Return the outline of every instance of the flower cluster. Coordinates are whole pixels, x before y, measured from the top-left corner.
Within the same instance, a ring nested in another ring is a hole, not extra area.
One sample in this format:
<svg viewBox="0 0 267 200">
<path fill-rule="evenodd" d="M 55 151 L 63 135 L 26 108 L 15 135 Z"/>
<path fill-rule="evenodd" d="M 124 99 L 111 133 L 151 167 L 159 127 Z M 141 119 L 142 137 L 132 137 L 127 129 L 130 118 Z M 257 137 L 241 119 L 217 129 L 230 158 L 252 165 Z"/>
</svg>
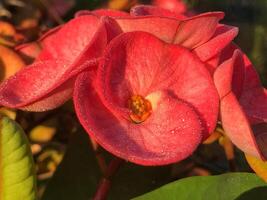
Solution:
<svg viewBox="0 0 267 200">
<path fill-rule="evenodd" d="M 37 42 L 17 47 L 18 51 L 28 57 L 36 57 L 35 61 L 0 85 L 0 105 L 30 111 L 43 111 L 56 108 L 72 97 L 76 112 L 81 123 L 91 137 L 110 152 L 124 159 L 143 165 L 162 165 L 179 161 L 191 155 L 202 142 L 209 137 L 219 123 L 221 124 L 228 136 L 237 147 L 249 154 L 263 159 L 267 157 L 267 152 L 266 148 L 267 138 L 265 122 L 267 118 L 267 93 L 262 87 L 258 76 L 249 60 L 232 41 L 238 34 L 238 28 L 218 23 L 225 15 L 221 12 L 211 12 L 189 17 L 179 13 L 152 6 L 136 6 L 128 13 L 110 10 L 81 11 L 76 14 L 75 18 L 65 24 L 50 31 Z"/>
</svg>

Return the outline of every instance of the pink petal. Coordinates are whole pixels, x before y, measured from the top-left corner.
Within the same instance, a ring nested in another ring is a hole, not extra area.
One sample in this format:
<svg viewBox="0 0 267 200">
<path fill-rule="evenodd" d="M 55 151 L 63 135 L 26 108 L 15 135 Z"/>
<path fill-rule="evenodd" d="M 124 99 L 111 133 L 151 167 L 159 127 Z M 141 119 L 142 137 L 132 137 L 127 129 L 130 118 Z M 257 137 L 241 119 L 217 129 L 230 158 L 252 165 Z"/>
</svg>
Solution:
<svg viewBox="0 0 267 200">
<path fill-rule="evenodd" d="M 134 124 L 123 118 L 114 116 L 107 107 L 105 107 L 98 96 L 94 86 L 94 77 L 93 72 L 88 72 L 80 75 L 77 80 L 75 85 L 74 96 L 75 109 L 79 119 L 83 126 L 89 134 L 93 138 L 106 149 L 117 156 L 135 163 L 143 165 L 162 165 L 176 162 L 185 158 L 191 154 L 195 150 L 201 139 L 201 129 L 198 118 L 196 114 L 191 107 L 184 103 L 167 95 L 162 95 L 158 93 L 151 94 L 150 98 L 157 96 L 156 110 L 147 121 L 142 124 Z"/>
<path fill-rule="evenodd" d="M 132 8 L 131 9 L 130 14 L 134 16 L 145 16 L 149 15 L 156 16 L 167 17 L 171 17 L 176 18 L 181 20 L 186 18 L 186 16 L 170 11 L 160 7 L 147 5 L 139 5 Z"/>
<path fill-rule="evenodd" d="M 221 100 L 221 107 L 220 105 L 221 113 L 221 118 L 223 127 L 227 135 L 236 146 L 246 153 L 263 159 L 264 157 L 267 158 L 266 149 L 264 152 L 262 148 L 264 146 L 256 144 L 259 140 L 264 141 L 266 141 L 267 135 L 259 131 L 257 135 L 253 132 L 251 128 L 248 120 L 240 105 L 235 96 L 231 91 L 230 93 Z M 264 140 L 262 138 L 264 135 Z"/>
<path fill-rule="evenodd" d="M 212 79 L 204 64 L 188 50 L 177 45 L 167 44 L 150 34 L 142 32 L 134 32 L 122 34 L 114 39 L 107 48 L 104 57 L 103 63 L 99 65 L 98 84 L 101 98 L 103 98 L 104 103 L 116 116 L 119 112 L 122 115 L 128 115 L 125 105 L 130 96 L 136 94 L 145 96 L 154 91 L 169 89 L 173 95 L 193 106 L 201 117 L 202 122 L 204 129 L 203 133 L 206 138 L 210 132 L 212 132 L 216 125 L 218 110 L 218 95 Z"/>
<path fill-rule="evenodd" d="M 176 35 L 174 41 L 175 44 L 179 44 L 190 49 L 194 49 L 194 48 L 198 47 L 206 42 L 211 39 L 215 32 L 219 21 L 220 20 L 224 17 L 224 13 L 220 12 L 209 12 L 211 13 L 206 13 L 195 16 L 182 21 L 177 30 Z"/>
<path fill-rule="evenodd" d="M 231 43 L 233 39 L 237 36 L 238 32 L 238 28 L 236 27 L 229 26 L 223 25 L 219 25 L 216 29 L 215 33 L 214 34 L 210 40 L 202 45 L 194 49 L 194 51 L 202 61 L 206 61 L 208 60 L 222 51 L 225 47 Z"/>
</svg>

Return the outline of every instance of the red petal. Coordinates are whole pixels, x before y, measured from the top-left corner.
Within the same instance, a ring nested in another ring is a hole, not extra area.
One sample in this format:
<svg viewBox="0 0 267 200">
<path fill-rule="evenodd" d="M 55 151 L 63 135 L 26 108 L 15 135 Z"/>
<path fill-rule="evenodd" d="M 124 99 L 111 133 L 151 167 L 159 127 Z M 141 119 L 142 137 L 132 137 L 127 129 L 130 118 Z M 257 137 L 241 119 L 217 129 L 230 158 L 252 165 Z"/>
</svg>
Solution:
<svg viewBox="0 0 267 200">
<path fill-rule="evenodd" d="M 76 77 L 73 77 L 66 81 L 62 83 L 62 84 L 55 88 L 50 92 L 49 92 L 44 96 L 43 96 L 38 100 L 34 102 L 20 108 L 20 109 L 28 111 L 36 111 L 40 112 L 54 109 L 62 105 L 63 104 L 72 97 L 73 89 L 73 87 Z"/>
<path fill-rule="evenodd" d="M 0 104 L 7 107 L 14 108 L 19 108 L 32 111 L 42 111 L 52 109 L 62 104 L 71 97 L 73 84 L 71 77 L 78 73 L 78 70 L 72 72 L 67 70 L 68 66 L 66 62 L 55 61 L 50 61 L 37 62 L 25 68 L 1 84 L 0 89 Z M 85 66 L 95 65 L 95 61 Z"/>
<path fill-rule="evenodd" d="M 180 21 L 175 19 L 153 16 L 141 16 L 137 17 L 132 17 L 116 19 L 117 23 L 119 24 L 122 29 L 123 32 L 142 31 L 150 33 L 163 40 L 167 42 L 172 42 L 176 34 L 177 29 L 180 23 Z"/>
<path fill-rule="evenodd" d="M 239 100 L 251 123 L 267 122 L 267 101 L 266 92 L 264 88 L 262 88 L 260 80 L 258 75 L 252 64 L 248 58 L 243 52 L 242 54 L 243 58 L 245 67 L 245 77 L 243 87 L 243 89 L 240 97 Z M 239 50 L 239 49 L 236 45 L 232 44 L 225 49 L 222 53 L 221 59 L 224 60 L 230 57 L 231 53 L 237 49 Z M 240 76 L 241 75 L 237 73 L 236 77 Z"/>
<path fill-rule="evenodd" d="M 225 47 L 231 43 L 233 39 L 237 36 L 238 32 L 238 28 L 236 27 L 229 26 L 223 25 L 221 25 L 217 27 L 216 31 L 210 40 L 202 45 L 193 50 L 203 62 L 208 60 L 222 51 Z"/>
<path fill-rule="evenodd" d="M 192 105 L 197 111 L 201 117 L 204 130 L 204 137 L 207 137 L 210 132 L 215 128 L 218 111 L 218 96 L 212 79 L 204 64 L 189 51 L 176 45 L 167 44 L 150 34 L 142 32 L 134 32 L 122 34 L 114 39 L 107 48 L 104 57 L 103 63 L 99 65 L 98 84 L 101 96 L 104 100 L 105 105 L 115 114 L 120 112 L 120 115 L 127 115 L 126 103 L 130 96 L 136 94 L 146 96 L 150 93 L 155 91 L 168 89 L 177 97 Z"/>
<path fill-rule="evenodd" d="M 225 96 L 230 92 L 232 91 L 239 97 L 242 91 L 243 87 L 244 80 L 245 74 L 244 64 L 241 52 L 238 50 L 236 50 L 231 58 L 223 62 L 216 70 L 214 74 L 214 81 L 219 94 L 221 99 Z"/>
<path fill-rule="evenodd" d="M 247 118 L 235 96 L 231 91 L 230 93 L 221 100 L 221 107 L 220 105 L 221 113 L 221 118 L 223 127 L 227 135 L 235 145 L 243 151 L 251 155 L 255 156 L 259 158 L 267 157 L 266 151 L 263 151 L 258 148 L 262 148 L 262 145 L 258 146 L 256 142 L 255 136 L 252 130 L 251 129 L 249 122 Z M 257 137 L 258 139 L 256 140 L 262 140 L 261 137 L 267 135 L 261 134 L 261 132 L 259 132 Z"/>
<path fill-rule="evenodd" d="M 164 17 L 166 14 L 169 18 L 172 14 L 168 10 L 164 15 L 159 17 L 160 13 L 165 11 L 163 10 L 155 16 L 150 16 L 128 17 L 122 17 L 122 15 L 118 18 L 115 19 L 119 24 L 124 32 L 139 31 L 144 31 L 152 34 L 158 37 L 167 42 L 179 44 L 188 48 L 195 48 L 208 41 L 214 34 L 219 20 L 223 18 L 224 14 L 222 12 L 218 12 L 206 13 L 186 19 L 182 21 Z M 156 8 L 151 7 L 147 6 L 140 6 L 133 9 L 132 12 L 136 15 L 144 14 L 145 13 L 149 14 L 156 13 Z M 104 10 L 97 10 L 102 15 L 108 15 L 108 11 Z M 91 12 L 85 13 L 82 14 L 98 14 L 95 12 Z"/>
<path fill-rule="evenodd" d="M 144 16 L 124 18 L 115 19 L 121 27 L 124 32 L 138 31 L 142 31 L 150 33 L 167 42 L 172 43 L 179 44 L 190 49 L 195 48 L 201 45 L 209 40 L 214 34 L 219 20 L 223 18 L 224 14 L 221 12 L 214 12 L 210 13 L 206 13 L 183 20 L 179 20 L 172 18 L 152 16 Z"/>
<path fill-rule="evenodd" d="M 266 117 L 266 112 L 264 111 L 267 107 L 265 105 L 267 100 L 263 90 L 258 87 L 252 89 L 248 87 L 247 88 L 243 87 L 251 83 L 245 82 L 247 77 L 252 77 L 252 85 L 258 82 L 251 65 L 248 65 L 248 58 L 238 50 L 235 46 L 231 45 L 227 52 L 223 52 L 222 56 L 225 59 L 229 58 L 230 54 L 235 50 L 234 56 L 219 66 L 214 75 L 215 82 L 221 97 L 221 108 L 220 106 L 222 124 L 225 131 L 228 136 L 236 146 L 246 153 L 263 159 L 267 157 L 266 140 L 267 142 L 267 131 L 266 127 L 258 124 L 251 127 L 248 117 L 255 123 L 262 122 L 264 117 Z M 245 63 L 239 61 L 236 63 L 242 56 L 242 60 L 247 59 Z M 242 95 L 238 101 L 236 97 L 242 93 Z M 238 57 L 236 56 L 238 51 Z"/>
<path fill-rule="evenodd" d="M 244 90 L 253 89 L 253 88 L 261 86 L 261 82 L 258 74 L 254 67 L 247 56 L 243 52 L 243 57 L 245 65 L 246 73 L 244 86 Z"/>
<path fill-rule="evenodd" d="M 38 59 L 41 60 L 50 58 L 51 59 L 56 59 L 65 60 L 71 62 L 73 62 L 82 52 L 87 50 L 91 45 L 99 34 L 105 34 L 105 28 L 103 24 L 103 20 L 99 20 L 97 17 L 88 15 L 73 19 L 66 24 L 55 34 L 49 38 L 46 42 L 43 50 Z M 97 48 L 91 52 L 91 57 L 93 57 L 101 55 L 103 46 L 99 44 L 101 48 Z M 98 42 L 107 43 L 105 36 Z"/>
<path fill-rule="evenodd" d="M 240 101 L 240 103 L 244 109 L 249 118 L 251 123 L 266 122 L 267 122 L 267 90 L 261 87 L 256 87 L 258 88 L 249 89 L 244 91 L 239 101 Z"/>
<path fill-rule="evenodd" d="M 141 5 L 139 5 L 132 8 L 131 9 L 130 14 L 134 16 L 144 16 L 149 15 L 156 16 L 167 17 L 171 17 L 179 19 L 179 20 L 184 19 L 187 17 L 181 14 L 178 14 L 174 12 L 172 12 L 163 8 L 155 6 Z"/>
<path fill-rule="evenodd" d="M 26 62 L 28 64 L 32 63 L 37 56 L 38 58 L 38 56 L 40 53 L 42 49 L 40 43 L 38 42 L 30 42 L 32 43 L 28 43 L 17 46 L 16 49 L 17 51 L 20 55 Z"/>
<path fill-rule="evenodd" d="M 51 29 L 46 32 L 40 37 L 38 41 L 43 44 L 45 44 L 47 40 L 49 40 L 51 37 L 52 36 L 60 30 L 64 25 L 61 25 L 57 26 Z"/>
<path fill-rule="evenodd" d="M 216 69 L 219 65 L 220 61 L 220 54 L 216 56 L 214 56 L 214 57 L 210 59 L 205 62 L 206 66 L 209 71 L 211 75 L 213 75 Z"/>
<path fill-rule="evenodd" d="M 125 12 L 117 10 L 107 9 L 99 9 L 97 10 L 92 11 L 88 10 L 81 10 L 75 13 L 75 18 L 78 17 L 86 15 L 92 15 L 101 16 L 118 17 L 125 17 L 129 16 L 129 14 Z"/>
<path fill-rule="evenodd" d="M 263 161 L 264 159 L 266 162 L 267 157 L 267 124 L 265 123 L 261 123 L 257 124 L 252 126 L 252 127 L 254 134 L 256 138 L 257 144 L 259 148 L 263 155 Z"/>
<path fill-rule="evenodd" d="M 206 13 L 186 19 L 187 20 L 182 21 L 177 30 L 176 35 L 174 41 L 175 44 L 179 44 L 190 49 L 192 49 L 198 47 L 206 42 L 211 39 L 215 32 L 219 21 L 220 20 L 224 17 L 224 13 L 220 12 L 212 12 L 210 13 Z"/>
<path fill-rule="evenodd" d="M 247 54 L 244 54 L 238 46 L 233 43 L 232 43 L 226 47 L 222 52 L 220 57 L 221 63 L 228 59 L 232 57 L 234 51 L 238 49 L 242 54 L 244 62 L 245 68 L 245 74 L 244 87 L 244 91 L 248 89 L 249 89 L 261 86 L 261 83 L 258 74 L 250 61 L 246 55 Z"/>
<path fill-rule="evenodd" d="M 27 64 L 31 64 L 38 56 L 42 50 L 43 47 L 46 46 L 46 42 L 48 42 L 48 46 L 50 44 L 49 41 L 54 34 L 59 31 L 62 26 L 58 26 L 56 27 L 51 29 L 41 36 L 41 38 L 37 41 L 24 44 L 20 45 L 15 48 L 20 54 L 27 63 Z"/>
<path fill-rule="evenodd" d="M 69 98 L 71 94 L 72 88 L 69 84 L 74 82 L 70 79 L 86 68 L 91 67 L 96 65 L 96 58 L 101 55 L 109 39 L 116 34 L 106 31 L 106 27 L 109 23 L 111 19 L 99 19 L 93 16 L 83 16 L 70 21 L 46 42 L 46 44 L 51 43 L 50 46 L 45 47 L 38 59 L 39 61 L 30 66 L 23 69 L 15 76 L 6 81 L 0 88 L 0 104 L 8 107 L 26 109 L 36 111 L 41 111 L 51 109 L 57 107 Z M 41 61 L 45 58 L 52 58 L 48 61 Z"/>
<path fill-rule="evenodd" d="M 141 124 L 134 124 L 123 118 L 114 116 L 103 104 L 97 94 L 93 85 L 94 77 L 91 73 L 84 73 L 79 76 L 75 85 L 74 100 L 76 112 L 80 121 L 89 134 L 102 146 L 112 153 L 122 158 L 141 165 L 161 165 L 176 162 L 183 159 L 191 154 L 195 150 L 201 139 L 201 128 L 196 113 L 186 104 L 169 96 L 153 94 L 149 97 L 153 99 L 159 99 L 156 103 L 157 107 L 156 110 L 147 121 Z"/>
</svg>

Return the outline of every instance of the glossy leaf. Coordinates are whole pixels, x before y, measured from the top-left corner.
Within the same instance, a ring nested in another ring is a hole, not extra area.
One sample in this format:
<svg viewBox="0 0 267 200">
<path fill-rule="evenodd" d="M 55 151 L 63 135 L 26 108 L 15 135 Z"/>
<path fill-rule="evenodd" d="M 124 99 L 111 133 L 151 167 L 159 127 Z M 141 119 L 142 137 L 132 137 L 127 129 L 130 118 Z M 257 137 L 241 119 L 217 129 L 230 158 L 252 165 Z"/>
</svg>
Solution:
<svg viewBox="0 0 267 200">
<path fill-rule="evenodd" d="M 16 200 L 20 199 L 27 200 L 33 200 L 37 199 L 36 194 L 36 181 L 34 171 L 34 165 L 33 160 L 28 142 L 26 137 L 22 129 L 12 120 L 6 117 L 1 117 L 0 140 L 0 200 Z"/>
<path fill-rule="evenodd" d="M 159 200 L 164 199 L 173 200 L 177 199 L 182 200 L 192 200 L 190 199 L 199 200 L 222 200 L 253 199 L 266 199 L 267 185 L 260 179 L 256 175 L 248 173 L 230 173 L 226 174 L 217 176 L 199 176 L 186 178 L 169 184 L 162 187 L 156 190 L 142 196 L 135 198 L 135 200 Z"/>
</svg>

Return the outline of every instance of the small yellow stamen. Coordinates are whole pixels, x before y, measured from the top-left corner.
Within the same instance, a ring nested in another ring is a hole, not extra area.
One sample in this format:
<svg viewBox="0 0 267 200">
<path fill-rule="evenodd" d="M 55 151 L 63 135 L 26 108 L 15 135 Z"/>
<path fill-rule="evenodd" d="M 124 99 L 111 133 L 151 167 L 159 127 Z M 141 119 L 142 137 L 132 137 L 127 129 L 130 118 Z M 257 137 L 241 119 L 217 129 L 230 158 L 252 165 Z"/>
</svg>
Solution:
<svg viewBox="0 0 267 200">
<path fill-rule="evenodd" d="M 143 97 L 139 95 L 135 95 L 131 97 L 128 102 L 128 106 L 131 111 L 130 118 L 134 123 L 140 123 L 146 120 L 151 114 L 152 108 L 151 104 L 148 100 Z"/>
</svg>

